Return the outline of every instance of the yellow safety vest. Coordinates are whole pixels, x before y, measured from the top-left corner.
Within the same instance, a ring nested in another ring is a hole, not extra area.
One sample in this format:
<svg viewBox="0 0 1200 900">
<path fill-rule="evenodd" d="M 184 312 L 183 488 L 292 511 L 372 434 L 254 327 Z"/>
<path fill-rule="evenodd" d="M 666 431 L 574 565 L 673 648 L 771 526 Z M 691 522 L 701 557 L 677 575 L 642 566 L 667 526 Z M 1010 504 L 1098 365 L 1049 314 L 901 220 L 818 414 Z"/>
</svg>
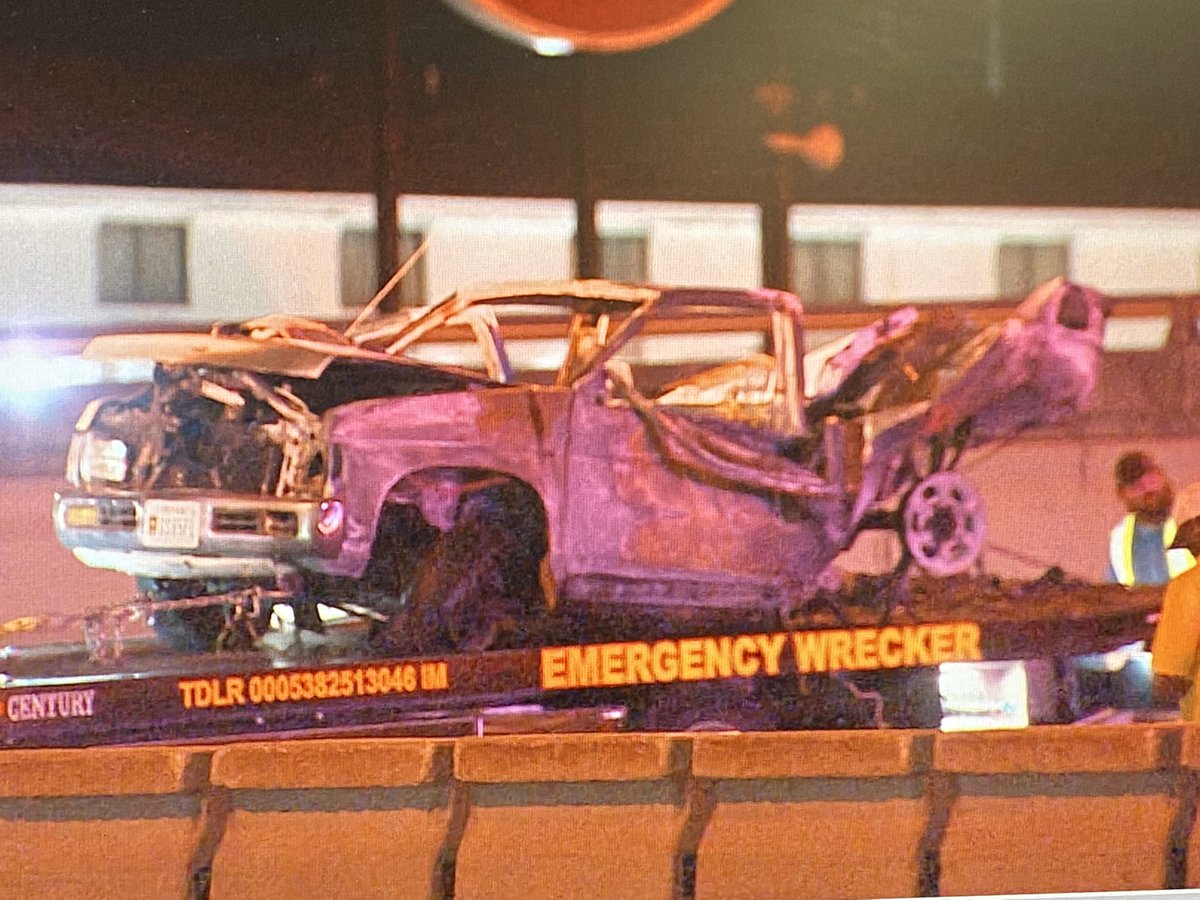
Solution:
<svg viewBox="0 0 1200 900">
<path fill-rule="evenodd" d="M 1129 513 L 1112 531 L 1110 537 L 1110 561 L 1117 580 L 1121 585 L 1132 586 L 1135 582 L 1133 559 L 1133 546 L 1136 517 Z M 1186 548 L 1168 549 L 1176 534 L 1177 524 L 1173 517 L 1166 520 L 1163 527 L 1163 543 L 1169 577 L 1173 578 L 1196 565 L 1196 558 Z"/>
</svg>

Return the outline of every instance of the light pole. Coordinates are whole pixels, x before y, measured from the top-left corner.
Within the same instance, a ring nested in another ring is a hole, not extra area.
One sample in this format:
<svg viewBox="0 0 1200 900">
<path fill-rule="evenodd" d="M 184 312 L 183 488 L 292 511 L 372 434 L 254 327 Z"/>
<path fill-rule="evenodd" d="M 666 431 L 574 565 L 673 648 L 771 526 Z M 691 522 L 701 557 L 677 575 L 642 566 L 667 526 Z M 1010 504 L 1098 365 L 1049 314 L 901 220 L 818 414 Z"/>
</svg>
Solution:
<svg viewBox="0 0 1200 900">
<path fill-rule="evenodd" d="M 397 213 L 400 192 L 397 171 L 397 160 L 401 147 L 399 85 L 401 71 L 399 41 L 400 18 L 397 0 L 377 0 L 376 12 L 377 32 L 377 45 L 374 137 L 374 186 L 376 209 L 376 246 L 377 276 L 381 287 L 399 267 L 399 233 Z M 400 304 L 400 293 L 394 286 L 380 303 L 379 310 L 384 313 L 398 311 Z"/>
<path fill-rule="evenodd" d="M 844 138 L 838 126 L 827 122 L 820 123 L 803 134 L 789 128 L 788 115 L 793 99 L 793 89 L 781 79 L 760 84 L 755 90 L 754 101 L 766 114 L 766 129 L 762 137 L 762 144 L 768 155 L 767 170 L 771 176 L 761 204 L 762 281 L 765 288 L 791 289 L 791 249 L 788 222 L 789 208 L 796 198 L 793 158 L 802 159 L 810 167 L 819 171 L 832 171 L 842 162 L 844 155 Z"/>
</svg>

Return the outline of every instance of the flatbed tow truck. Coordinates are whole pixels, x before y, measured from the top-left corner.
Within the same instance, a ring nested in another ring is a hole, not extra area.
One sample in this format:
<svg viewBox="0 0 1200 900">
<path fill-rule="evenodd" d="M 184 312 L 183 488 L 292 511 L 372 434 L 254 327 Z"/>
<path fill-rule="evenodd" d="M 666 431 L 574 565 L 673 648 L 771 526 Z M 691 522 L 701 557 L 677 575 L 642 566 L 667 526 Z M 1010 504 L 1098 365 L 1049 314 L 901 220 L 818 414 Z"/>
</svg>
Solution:
<svg viewBox="0 0 1200 900">
<path fill-rule="evenodd" d="M 980 574 L 987 520 L 980 493 L 955 468 L 965 452 L 1070 418 L 1090 401 L 1102 350 L 1106 300 L 1095 291 L 1057 279 L 1035 290 L 1005 321 L 984 326 L 965 313 L 927 314 L 907 306 L 811 354 L 805 352 L 802 301 L 786 291 L 632 285 L 595 281 L 486 286 L 457 293 L 434 306 L 368 321 L 385 288 L 346 330 L 279 315 L 195 333 L 102 335 L 84 351 L 91 360 L 152 359 L 154 377 L 132 394 L 89 403 L 77 422 L 53 515 L 59 540 L 84 564 L 134 576 L 142 593 L 126 606 L 84 615 L 75 622 L 15 621 L 0 627 L 83 625 L 83 646 L 6 652 L 0 667 L 0 741 L 9 746 L 73 745 L 339 732 L 618 726 L 632 729 L 935 727 L 942 721 L 937 667 L 947 663 L 1056 658 L 1106 651 L 1147 637 L 1160 593 L 1046 578 L 1003 585 Z M 745 329 L 752 320 L 762 329 L 761 351 L 733 361 L 700 360 L 666 383 L 642 363 L 641 338 L 692 325 Z M 565 351 L 551 385 L 512 365 L 504 330 L 530 311 Z M 834 563 L 865 530 L 894 531 L 904 548 L 893 573 L 845 580 Z M 355 614 L 355 624 L 273 642 L 259 634 L 272 602 L 292 603 L 296 625 L 311 625 L 315 603 Z M 467 367 L 438 363 L 440 333 L 469 330 L 478 359 Z M 160 644 L 121 648 L 122 623 L 153 624 Z"/>
<path fill-rule="evenodd" d="M 1151 635 L 1160 591 L 1067 582 L 1051 573 L 1035 582 L 1009 583 L 976 577 L 913 583 L 904 601 L 886 609 L 875 597 L 818 607 L 785 624 L 778 617 L 745 615 L 680 626 L 649 610 L 605 621 L 595 610 L 558 611 L 526 634 L 522 647 L 407 657 L 378 656 L 366 651 L 364 619 L 332 622 L 320 636 L 286 627 L 263 636 L 252 650 L 187 653 L 167 650 L 154 638 L 121 639 L 113 617 L 145 615 L 150 600 L 74 617 L 84 626 L 85 640 L 0 650 L 0 746 L 49 747 L 361 735 L 409 735 L 620 730 L 755 730 L 869 727 L 938 727 L 937 673 L 940 663 L 1054 658 L 1107 651 Z M 5 623 L 8 630 L 67 623 L 26 620 Z M 853 597 L 865 595 L 861 577 Z"/>
</svg>

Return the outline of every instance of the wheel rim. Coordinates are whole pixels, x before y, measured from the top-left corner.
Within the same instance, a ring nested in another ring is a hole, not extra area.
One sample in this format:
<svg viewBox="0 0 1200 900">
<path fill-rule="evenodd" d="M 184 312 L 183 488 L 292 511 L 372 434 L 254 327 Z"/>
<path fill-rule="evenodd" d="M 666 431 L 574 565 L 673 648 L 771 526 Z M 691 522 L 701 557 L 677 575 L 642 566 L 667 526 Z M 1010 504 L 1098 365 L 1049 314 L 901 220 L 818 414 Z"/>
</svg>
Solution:
<svg viewBox="0 0 1200 900">
<path fill-rule="evenodd" d="M 986 520 L 982 498 L 976 488 L 955 472 L 939 472 L 923 480 L 913 489 L 904 506 L 904 541 L 915 562 L 933 575 L 943 577 L 959 574 L 971 568 L 980 557 L 986 536 Z"/>
</svg>

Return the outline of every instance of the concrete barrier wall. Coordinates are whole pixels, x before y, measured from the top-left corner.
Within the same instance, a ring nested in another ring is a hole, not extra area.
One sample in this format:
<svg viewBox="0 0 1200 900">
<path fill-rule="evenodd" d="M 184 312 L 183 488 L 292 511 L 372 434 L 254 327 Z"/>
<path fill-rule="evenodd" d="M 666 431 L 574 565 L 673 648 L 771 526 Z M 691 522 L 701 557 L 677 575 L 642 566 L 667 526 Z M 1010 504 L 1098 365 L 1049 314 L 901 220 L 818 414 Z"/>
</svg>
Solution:
<svg viewBox="0 0 1200 900">
<path fill-rule="evenodd" d="M 917 896 L 920 889 L 920 848 L 928 815 L 927 785 L 930 733 L 898 731 L 858 732 L 807 733 L 799 743 L 795 734 L 697 735 L 693 741 L 693 775 L 706 790 L 712 811 L 700 840 L 696 861 L 696 897 L 711 900 L 723 898 L 836 898 Z"/>
<path fill-rule="evenodd" d="M 0 895 L 7 897 L 167 898 L 187 897 L 193 853 L 197 844 L 209 753 L 202 750 L 158 747 L 124 749 L 0 751 Z"/>
<path fill-rule="evenodd" d="M 687 773 L 686 742 L 663 735 L 610 735 L 517 736 L 476 741 L 459 741 L 455 756 L 455 775 L 470 787 L 470 806 L 456 863 L 455 900 L 544 898 L 619 897 L 671 900 L 676 882 L 680 843 L 690 812 L 684 785 Z"/>
<path fill-rule="evenodd" d="M 154 747 L 0 752 L 0 894 L 13 897 L 232 898 L 420 897 L 853 898 L 1042 892 L 1122 891 L 1200 886 L 1200 830 L 1194 827 L 1200 781 L 1200 728 L 1176 724 L 1036 728 L 1023 731 L 961 734 L 909 731 L 648 735 L 628 734 L 254 742 L 212 747 Z"/>
<path fill-rule="evenodd" d="M 451 824 L 450 744 L 436 741 L 313 741 L 240 744 L 215 753 L 211 769 L 213 807 L 209 832 L 211 862 L 210 893 L 212 897 L 292 900 L 296 898 L 425 898 L 441 895 L 441 860 Z"/>
<path fill-rule="evenodd" d="M 1067 892 L 1083 889 L 1108 891 L 1163 888 L 1167 875 L 1169 836 L 1178 801 L 1174 788 L 1178 777 L 1166 764 L 1163 742 L 1166 729 L 1119 726 L 1076 728 L 1062 726 L 1008 733 L 947 735 L 935 744 L 934 770 L 953 777 L 954 795 L 940 850 L 940 890 L 948 894 Z"/>
</svg>

